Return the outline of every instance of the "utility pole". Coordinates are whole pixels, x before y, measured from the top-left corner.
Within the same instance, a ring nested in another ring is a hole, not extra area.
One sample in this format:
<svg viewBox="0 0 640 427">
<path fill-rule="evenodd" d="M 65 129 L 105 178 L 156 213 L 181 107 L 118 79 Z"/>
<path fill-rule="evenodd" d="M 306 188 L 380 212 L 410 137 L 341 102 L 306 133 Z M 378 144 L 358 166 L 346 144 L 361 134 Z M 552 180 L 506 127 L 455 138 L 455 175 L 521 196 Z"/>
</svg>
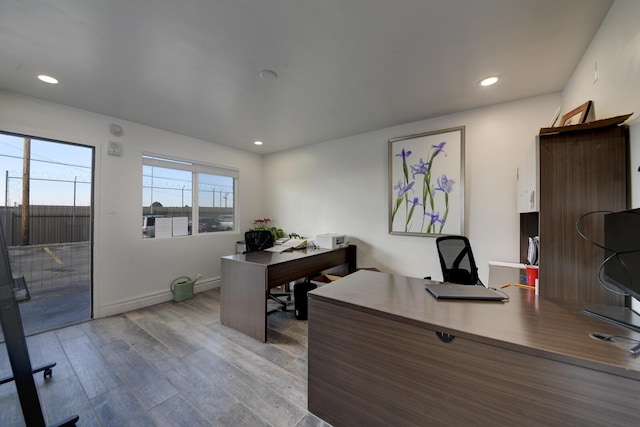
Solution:
<svg viewBox="0 0 640 427">
<path fill-rule="evenodd" d="M 77 182 L 77 176 L 75 176 L 74 179 L 73 203 L 72 218 L 72 241 L 76 242 L 76 235 L 77 237 L 76 228 L 76 204 Z"/>
<path fill-rule="evenodd" d="M 9 171 L 5 171 L 5 203 L 4 203 L 5 217 L 4 228 L 5 236 L 9 236 L 9 229 L 10 231 L 9 222 Z"/>
<path fill-rule="evenodd" d="M 30 185 L 29 181 L 30 173 L 30 150 L 31 142 L 30 138 L 24 138 L 24 146 L 23 169 L 22 189 L 21 236 L 21 245 L 29 245 L 30 230 L 29 229 L 29 202 L 30 198 L 29 194 Z"/>
</svg>

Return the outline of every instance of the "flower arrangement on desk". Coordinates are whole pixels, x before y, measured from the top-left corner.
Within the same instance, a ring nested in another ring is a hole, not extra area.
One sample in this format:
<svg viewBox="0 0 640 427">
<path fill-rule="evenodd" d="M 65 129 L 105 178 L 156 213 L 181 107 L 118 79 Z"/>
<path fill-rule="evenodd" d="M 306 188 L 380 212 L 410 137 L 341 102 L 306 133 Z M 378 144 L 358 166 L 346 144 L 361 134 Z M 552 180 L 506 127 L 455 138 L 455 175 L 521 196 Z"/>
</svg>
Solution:
<svg viewBox="0 0 640 427">
<path fill-rule="evenodd" d="M 282 229 L 274 226 L 270 226 L 271 220 L 268 218 L 258 219 L 254 220 L 253 224 L 253 228 L 250 229 L 250 231 L 259 230 L 270 230 L 275 240 L 286 236 Z"/>
</svg>

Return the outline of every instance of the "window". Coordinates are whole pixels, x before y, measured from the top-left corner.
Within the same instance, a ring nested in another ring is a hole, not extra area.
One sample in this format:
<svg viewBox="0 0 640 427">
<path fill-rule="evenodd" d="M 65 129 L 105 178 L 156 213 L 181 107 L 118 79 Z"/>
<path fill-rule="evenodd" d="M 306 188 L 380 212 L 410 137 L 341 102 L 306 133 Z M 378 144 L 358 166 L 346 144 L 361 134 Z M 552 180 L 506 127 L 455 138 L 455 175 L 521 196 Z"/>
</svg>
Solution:
<svg viewBox="0 0 640 427">
<path fill-rule="evenodd" d="M 143 156 L 142 193 L 143 202 L 142 217 L 142 238 L 166 237 L 227 231 L 232 231 L 236 229 L 235 191 L 239 174 L 236 169 L 193 162 L 186 160 L 165 158 L 146 153 Z"/>
</svg>

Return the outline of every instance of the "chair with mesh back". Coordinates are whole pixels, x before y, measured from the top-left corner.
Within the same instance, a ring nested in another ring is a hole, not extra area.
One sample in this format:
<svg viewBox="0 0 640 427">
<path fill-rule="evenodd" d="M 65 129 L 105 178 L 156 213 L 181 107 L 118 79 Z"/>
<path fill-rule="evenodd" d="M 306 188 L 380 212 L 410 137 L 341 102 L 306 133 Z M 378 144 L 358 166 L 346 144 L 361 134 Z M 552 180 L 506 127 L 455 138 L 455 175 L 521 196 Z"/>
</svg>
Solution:
<svg viewBox="0 0 640 427">
<path fill-rule="evenodd" d="M 469 241 L 466 237 L 462 236 L 451 235 L 436 238 L 436 244 L 437 248 L 443 275 L 443 281 L 453 283 L 468 285 L 483 285 L 478 276 L 478 271 Z"/>
<path fill-rule="evenodd" d="M 246 249 L 245 253 L 260 251 L 273 247 L 274 243 L 272 232 L 268 230 L 253 230 L 245 232 L 245 241 Z M 267 290 L 267 297 L 281 305 L 283 311 L 287 311 L 287 302 L 280 299 L 285 296 L 287 301 L 291 301 L 291 293 L 289 290 L 289 285 L 285 284 L 285 292 L 272 292 L 272 290 Z"/>
<path fill-rule="evenodd" d="M 272 233 L 268 230 L 254 230 L 245 232 L 245 238 L 246 252 L 252 252 L 261 251 L 269 248 L 274 245 L 273 237 Z"/>
</svg>

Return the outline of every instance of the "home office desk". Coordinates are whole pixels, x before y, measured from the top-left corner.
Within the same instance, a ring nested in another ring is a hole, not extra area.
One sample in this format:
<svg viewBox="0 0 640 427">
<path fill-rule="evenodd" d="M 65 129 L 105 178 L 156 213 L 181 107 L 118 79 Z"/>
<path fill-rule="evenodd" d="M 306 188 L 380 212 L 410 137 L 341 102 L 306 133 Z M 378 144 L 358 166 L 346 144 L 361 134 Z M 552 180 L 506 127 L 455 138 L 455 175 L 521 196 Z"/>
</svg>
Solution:
<svg viewBox="0 0 640 427">
<path fill-rule="evenodd" d="M 356 270 L 356 247 L 351 245 L 334 250 L 324 249 L 305 249 L 279 253 L 263 251 L 237 255 L 225 256 L 221 258 L 221 297 L 220 318 L 222 323 L 246 334 L 265 342 L 266 338 L 267 294 L 268 290 L 295 280 L 313 275 L 336 266 L 347 264 L 349 273 Z"/>
<path fill-rule="evenodd" d="M 640 334 L 581 314 L 579 306 L 536 297 L 532 291 L 514 287 L 504 288 L 510 297 L 510 302 L 460 301 L 438 301 L 424 290 L 425 280 L 368 271 L 360 271 L 309 293 L 308 380 L 308 410 L 334 426 L 417 425 L 581 425 L 640 425 L 640 358 L 634 358 L 627 352 L 635 343 L 617 338 L 615 343 L 599 341 L 588 334 L 595 332 L 640 339 Z M 438 337 L 437 332 L 456 337 L 449 343 Z"/>
</svg>

